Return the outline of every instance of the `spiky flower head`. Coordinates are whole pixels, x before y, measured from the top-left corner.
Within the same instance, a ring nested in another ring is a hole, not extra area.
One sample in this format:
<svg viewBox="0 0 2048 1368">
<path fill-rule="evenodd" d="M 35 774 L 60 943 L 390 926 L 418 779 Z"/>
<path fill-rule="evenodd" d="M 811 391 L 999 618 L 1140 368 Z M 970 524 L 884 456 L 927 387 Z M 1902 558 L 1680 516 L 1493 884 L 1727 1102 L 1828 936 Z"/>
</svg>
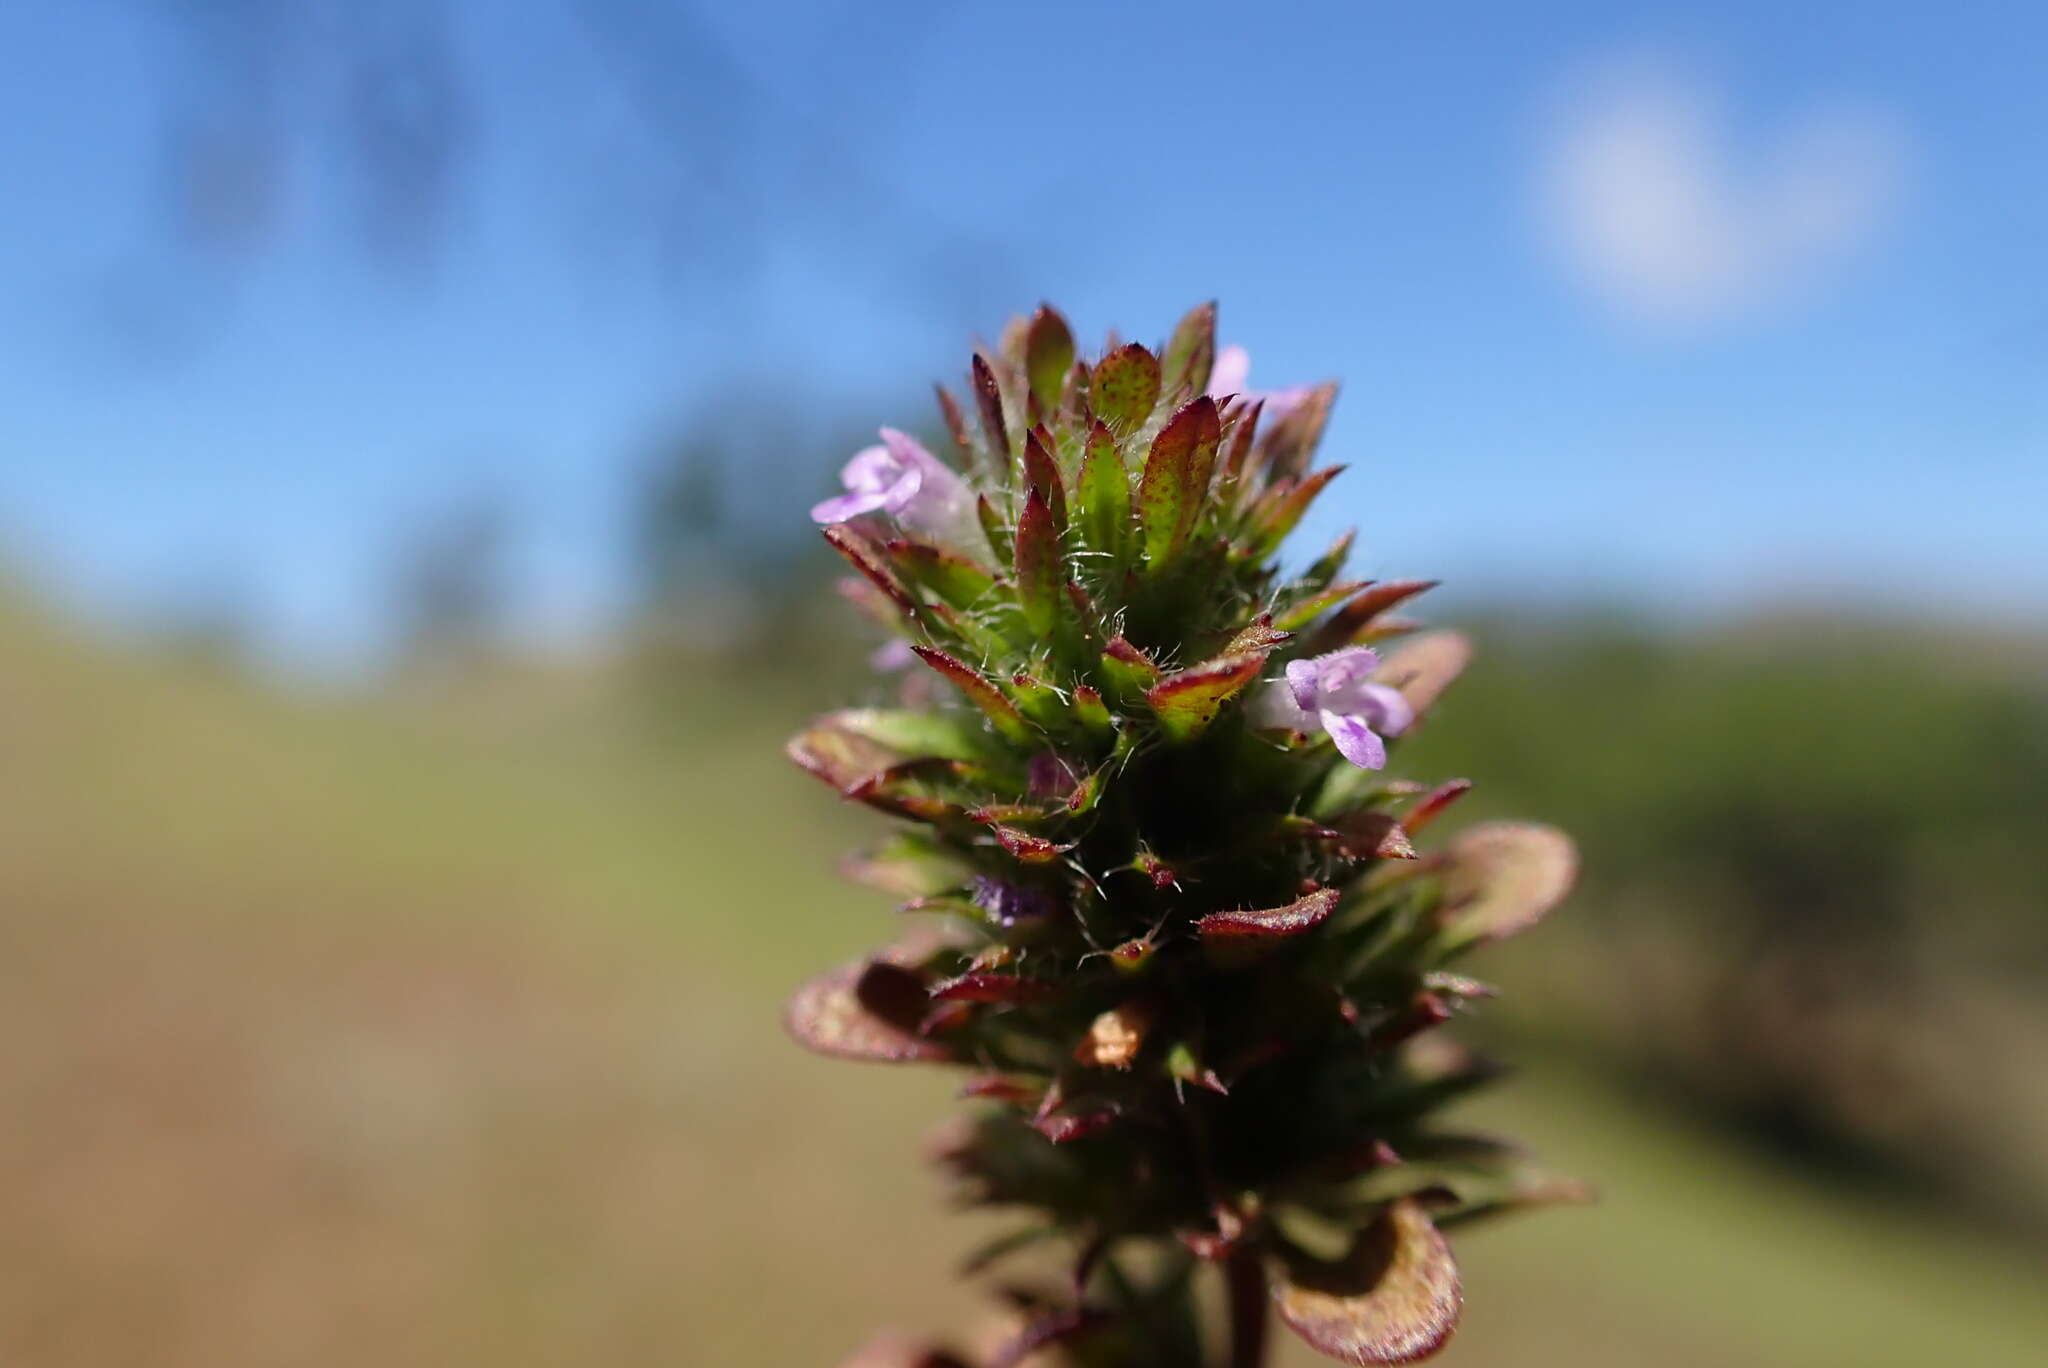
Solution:
<svg viewBox="0 0 2048 1368">
<path fill-rule="evenodd" d="M 843 492 L 812 512 L 859 575 L 848 590 L 943 685 L 936 705 L 841 710 L 790 743 L 796 762 L 899 828 L 855 873 L 904 899 L 916 924 L 888 948 L 809 983 L 789 1004 L 788 1027 L 807 1046 L 839 1057 L 958 1066 L 974 1111 L 936 1145 L 967 1201 L 1019 1210 L 1023 1223 L 977 1265 L 1044 1242 L 1069 1241 L 1073 1267 L 1059 1286 L 1009 1285 L 1016 1327 L 988 1364 L 1051 1354 L 1078 1365 L 1258 1364 L 1269 1292 L 1283 1322 L 1325 1354 L 1359 1364 L 1410 1362 L 1436 1350 L 1456 1325 L 1462 1288 L 1443 1230 L 1487 1213 L 1576 1191 L 1533 1174 L 1509 1144 L 1442 1128 L 1437 1112 L 1492 1073 L 1436 1030 L 1492 990 L 1452 966 L 1475 946 L 1529 926 L 1563 897 L 1575 872 L 1572 845 L 1554 829 L 1510 823 L 1481 824 L 1428 851 L 1417 838 L 1470 785 L 1389 778 L 1388 747 L 1425 718 L 1469 655 L 1456 633 L 1420 633 L 1392 612 L 1430 583 L 1341 579 L 1349 534 L 1303 570 L 1284 573 L 1276 553 L 1339 467 L 1311 468 L 1336 386 L 1252 392 L 1243 350 L 1215 348 L 1213 305 L 1200 306 L 1159 350 L 1112 341 L 1096 360 L 1080 360 L 1068 324 L 1047 307 L 972 359 L 972 421 L 939 390 L 953 466 L 894 429 L 846 465 Z M 1202 1264 L 1221 1264 L 1233 1340 L 1227 1357 L 1201 1342 Z M 943 1352 L 891 1340 L 859 1363 L 963 1363 Z"/>
</svg>

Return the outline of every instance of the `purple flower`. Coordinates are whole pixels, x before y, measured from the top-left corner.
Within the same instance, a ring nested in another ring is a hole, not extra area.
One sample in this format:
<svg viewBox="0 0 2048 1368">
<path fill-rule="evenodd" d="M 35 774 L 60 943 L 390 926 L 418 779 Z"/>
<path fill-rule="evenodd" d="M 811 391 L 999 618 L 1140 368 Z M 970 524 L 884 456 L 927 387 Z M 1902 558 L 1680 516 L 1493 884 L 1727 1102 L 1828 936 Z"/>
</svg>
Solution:
<svg viewBox="0 0 2048 1368">
<path fill-rule="evenodd" d="M 1254 725 L 1307 733 L 1318 728 L 1329 734 L 1342 756 L 1364 769 L 1381 769 L 1387 760 L 1383 736 L 1396 736 L 1414 722 L 1413 708 L 1398 690 L 1369 678 L 1380 667 L 1377 653 L 1366 647 L 1348 647 L 1310 659 L 1288 663 L 1285 681 L 1271 683 L 1253 699 L 1250 710 Z"/>
<path fill-rule="evenodd" d="M 985 556 L 986 543 L 976 514 L 974 496 L 960 476 L 937 459 L 914 438 L 893 428 L 880 429 L 883 444 L 863 449 L 854 455 L 840 472 L 846 493 L 813 506 L 811 516 L 820 524 L 841 523 L 868 513 L 887 513 L 908 530 L 926 535 L 954 550 Z"/>
<path fill-rule="evenodd" d="M 1298 385 L 1279 390 L 1263 391 L 1247 389 L 1251 360 L 1247 348 L 1231 343 L 1218 351 L 1207 388 L 1207 395 L 1218 400 L 1234 395 L 1247 403 L 1263 402 L 1262 418 L 1267 425 L 1276 424 L 1309 398 L 1314 392 L 1313 386 Z"/>
<path fill-rule="evenodd" d="M 990 920 L 1000 926 L 1009 927 L 1050 917 L 1056 909 L 1056 904 L 1050 895 L 1041 890 L 978 874 L 973 881 L 972 901 L 989 915 Z"/>
<path fill-rule="evenodd" d="M 872 651 L 868 657 L 869 668 L 879 673 L 892 673 L 908 669 L 918 661 L 909 641 L 900 637 L 894 637 Z"/>
</svg>

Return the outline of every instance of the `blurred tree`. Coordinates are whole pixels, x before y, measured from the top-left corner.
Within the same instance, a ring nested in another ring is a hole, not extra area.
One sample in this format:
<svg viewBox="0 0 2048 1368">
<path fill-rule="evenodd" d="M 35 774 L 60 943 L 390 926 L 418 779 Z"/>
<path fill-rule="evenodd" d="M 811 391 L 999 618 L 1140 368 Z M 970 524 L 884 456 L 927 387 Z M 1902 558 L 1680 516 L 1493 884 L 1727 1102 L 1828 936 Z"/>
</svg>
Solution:
<svg viewBox="0 0 2048 1368">
<path fill-rule="evenodd" d="M 486 660 L 504 646 L 512 593 L 510 564 L 513 524 L 505 501 L 495 494 L 465 495 L 425 518 L 401 542 L 396 553 L 392 598 L 399 663 L 413 672 L 433 674 L 464 670 Z"/>
</svg>

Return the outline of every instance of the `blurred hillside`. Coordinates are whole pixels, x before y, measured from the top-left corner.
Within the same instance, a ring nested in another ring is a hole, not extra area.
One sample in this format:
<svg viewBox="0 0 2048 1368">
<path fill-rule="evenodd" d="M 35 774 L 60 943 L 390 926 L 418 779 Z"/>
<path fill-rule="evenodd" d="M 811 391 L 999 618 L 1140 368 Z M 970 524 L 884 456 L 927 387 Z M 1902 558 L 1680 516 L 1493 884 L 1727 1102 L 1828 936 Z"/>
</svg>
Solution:
<svg viewBox="0 0 2048 1368">
<path fill-rule="evenodd" d="M 0 1056 L 0 1362 L 27 1365 L 829 1363 L 877 1322 L 969 1324 L 947 1265 L 983 1232 L 939 1210 L 916 1145 L 946 1106 L 944 1081 L 814 1062 L 781 1039 L 775 1009 L 792 981 L 872 940 L 887 906 L 830 878 L 830 855 L 871 829 L 781 762 L 780 735 L 838 686 L 820 671 L 649 654 L 632 666 L 472 668 L 389 694 L 324 699 L 280 693 L 229 668 L 92 646 L 14 600 L 0 607 L 0 1008 L 16 1046 Z M 1558 1167 L 1598 1180 L 1605 1203 L 1501 1226 L 1463 1241 L 1473 1305 L 1450 1365 L 2021 1365 L 2048 1334 L 2037 1241 L 2018 1232 L 2041 1211 L 2042 922 L 2040 655 L 2031 648 L 1769 627 L 1694 641 L 1502 625 L 1473 677 L 1400 764 L 1479 776 L 1483 803 L 1564 820 L 1586 840 L 1589 889 L 1554 925 L 1483 967 L 1510 986 L 1495 1020 L 1530 1066 L 1526 1078 L 1474 1110 L 1529 1135 Z"/>
<path fill-rule="evenodd" d="M 1567 1045 L 1660 1095 L 1817 1170 L 1915 1189 L 1980 1221 L 2042 1235 L 2048 1219 L 2048 857 L 2048 651 L 2040 641 L 1949 633 L 1931 624 L 1818 616 L 1767 619 L 1684 637 L 1609 624 L 1475 624 L 1486 650 L 1402 763 L 1481 779 L 1473 805 L 1544 814 L 1580 836 L 1586 874 L 1572 915 L 1503 972 L 1515 990 L 1504 1014 L 1522 1031 Z"/>
</svg>

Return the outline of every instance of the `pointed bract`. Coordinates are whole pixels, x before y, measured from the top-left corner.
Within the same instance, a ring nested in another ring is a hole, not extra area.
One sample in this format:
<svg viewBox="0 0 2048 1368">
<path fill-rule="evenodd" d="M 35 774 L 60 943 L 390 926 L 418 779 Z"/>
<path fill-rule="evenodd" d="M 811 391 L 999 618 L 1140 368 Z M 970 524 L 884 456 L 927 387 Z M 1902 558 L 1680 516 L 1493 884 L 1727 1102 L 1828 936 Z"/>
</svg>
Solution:
<svg viewBox="0 0 2048 1368">
<path fill-rule="evenodd" d="M 1162 356 L 1162 376 L 1164 392 L 1170 396 L 1202 394 L 1207 388 L 1216 354 L 1216 304 L 1211 300 L 1195 307 L 1178 324 Z"/>
<path fill-rule="evenodd" d="M 1057 409 L 1068 370 L 1073 363 L 1075 352 L 1074 338 L 1064 318 L 1047 304 L 1041 307 L 1032 320 L 1025 341 L 1025 366 L 1031 392 L 1043 411 L 1050 413 Z"/>
<path fill-rule="evenodd" d="M 1267 651 L 1256 650 L 1240 654 L 1226 655 L 1166 677 L 1147 690 L 1145 696 L 1168 738 L 1177 742 L 1191 741 L 1207 729 L 1224 703 L 1238 695 L 1257 678 L 1267 658 Z"/>
<path fill-rule="evenodd" d="M 1206 500 L 1220 436 L 1220 425 L 1213 400 L 1205 395 L 1192 400 L 1175 414 L 1155 437 L 1140 478 L 1136 503 L 1148 562 L 1156 567 L 1165 564 L 1181 549 L 1193 529 Z"/>
<path fill-rule="evenodd" d="M 1130 344 L 1104 357 L 1094 369 L 1090 390 L 1090 404 L 1097 417 L 1117 433 L 1126 434 L 1142 426 L 1158 402 L 1161 388 L 1161 370 L 1157 359 L 1142 345 Z"/>
<path fill-rule="evenodd" d="M 1018 602 L 1030 631 L 1042 637 L 1050 634 L 1059 616 L 1063 584 L 1058 532 L 1053 515 L 1041 493 L 1034 489 L 1027 499 L 1018 523 L 1015 552 Z"/>
<path fill-rule="evenodd" d="M 1006 469 L 1009 463 L 1011 450 L 1001 391 L 994 370 L 986 358 L 977 352 L 972 361 L 971 374 L 973 390 L 979 412 L 984 440 L 997 470 Z"/>
</svg>

